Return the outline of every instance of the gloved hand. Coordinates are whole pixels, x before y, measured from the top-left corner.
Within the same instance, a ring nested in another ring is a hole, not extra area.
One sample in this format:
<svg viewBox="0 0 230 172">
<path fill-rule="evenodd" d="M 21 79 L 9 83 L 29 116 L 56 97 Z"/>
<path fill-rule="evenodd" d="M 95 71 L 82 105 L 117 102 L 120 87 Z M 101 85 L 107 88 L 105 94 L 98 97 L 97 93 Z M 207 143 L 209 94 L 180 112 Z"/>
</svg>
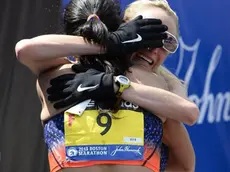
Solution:
<svg viewBox="0 0 230 172">
<path fill-rule="evenodd" d="M 106 44 L 106 51 L 109 57 L 119 56 L 120 57 L 128 54 L 133 53 L 141 49 L 150 48 L 158 48 L 163 46 L 162 40 L 166 38 L 167 38 L 167 34 L 164 32 L 168 30 L 168 27 L 165 25 L 163 25 L 161 20 L 157 19 L 143 19 L 142 15 L 138 16 L 129 22 L 121 24 L 117 31 L 110 33 L 108 40 Z"/>
<path fill-rule="evenodd" d="M 113 101 L 113 103 L 116 102 L 116 92 L 114 86 L 114 74 L 107 74 L 103 72 L 100 72 L 94 69 L 87 69 L 80 65 L 81 64 L 72 65 L 72 69 L 77 73 L 75 74 L 66 74 L 59 76 L 55 78 L 50 81 L 51 87 L 47 89 L 48 97 L 48 101 L 55 102 L 53 106 L 57 109 L 63 108 L 73 104 L 77 104 L 83 101 L 88 99 L 92 99 L 99 102 Z"/>
</svg>

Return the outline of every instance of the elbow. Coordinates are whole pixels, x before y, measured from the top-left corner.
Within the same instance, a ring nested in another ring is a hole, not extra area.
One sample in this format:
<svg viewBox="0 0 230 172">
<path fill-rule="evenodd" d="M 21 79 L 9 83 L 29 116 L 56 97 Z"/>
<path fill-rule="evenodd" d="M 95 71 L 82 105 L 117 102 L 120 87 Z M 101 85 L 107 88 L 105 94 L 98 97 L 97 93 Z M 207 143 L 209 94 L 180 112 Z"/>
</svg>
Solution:
<svg viewBox="0 0 230 172">
<path fill-rule="evenodd" d="M 191 126 L 195 124 L 198 119 L 199 115 L 200 112 L 198 107 L 195 105 L 197 104 L 191 103 L 186 107 L 186 112 L 187 116 L 185 117 L 187 117 L 186 122 L 187 125 Z"/>
<path fill-rule="evenodd" d="M 23 40 L 22 40 L 18 42 L 17 43 L 15 47 L 15 50 L 16 56 L 18 60 L 19 61 L 21 62 L 27 60 L 25 59 L 29 57 L 29 49 L 31 44 L 29 40 L 30 39 L 25 39 Z"/>
<path fill-rule="evenodd" d="M 195 165 L 191 166 L 193 167 L 186 167 L 182 170 L 185 172 L 194 172 L 195 170 Z"/>
<path fill-rule="evenodd" d="M 188 164 L 183 166 L 184 172 L 195 172 L 195 160 L 196 162 L 195 158 L 195 154 L 193 150 L 193 156 L 191 153 L 191 160 Z"/>
<path fill-rule="evenodd" d="M 170 168 L 169 167 L 167 171 L 176 172 L 174 171 L 187 172 L 195 172 L 195 166 L 187 167 L 186 167 L 183 165 L 179 164 L 175 164 L 174 167 Z"/>
<path fill-rule="evenodd" d="M 172 172 L 178 172 L 176 171 L 185 172 L 195 172 L 195 163 L 183 164 L 180 162 L 174 160 L 173 163 L 171 160 L 170 165 L 168 162 L 168 164 L 165 171 Z"/>
<path fill-rule="evenodd" d="M 182 168 L 181 169 L 185 172 L 195 172 L 195 161 L 191 162 L 190 163 L 186 165 L 182 165 Z"/>
</svg>

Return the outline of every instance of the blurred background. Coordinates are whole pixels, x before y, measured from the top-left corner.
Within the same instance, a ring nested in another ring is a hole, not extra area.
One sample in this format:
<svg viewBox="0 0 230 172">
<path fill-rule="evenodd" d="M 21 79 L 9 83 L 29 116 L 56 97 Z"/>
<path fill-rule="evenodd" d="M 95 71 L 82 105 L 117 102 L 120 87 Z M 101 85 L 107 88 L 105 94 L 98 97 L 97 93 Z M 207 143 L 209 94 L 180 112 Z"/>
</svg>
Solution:
<svg viewBox="0 0 230 172">
<path fill-rule="evenodd" d="M 188 84 L 189 90 L 189 98 L 199 106 L 200 110 L 200 115 L 196 124 L 191 127 L 187 127 L 196 152 L 196 172 L 225 172 L 230 171 L 230 60 L 230 50 L 228 41 L 230 40 L 230 10 L 230 0 L 195 0 L 191 1 L 187 0 L 168 0 L 169 3 L 179 16 L 180 30 L 180 47 L 177 52 L 166 60 L 165 65 Z M 39 115 L 41 107 L 35 91 L 36 78 L 27 68 L 18 63 L 16 59 L 14 49 L 16 42 L 21 39 L 34 37 L 43 34 L 60 33 L 61 15 L 65 6 L 69 0 L 58 1 L 56 0 L 1 0 L 0 21 L 0 172 L 48 172 L 49 168 L 47 158 L 47 154 L 43 139 L 42 127 Z M 119 0 L 123 9 L 134 0 Z"/>
</svg>

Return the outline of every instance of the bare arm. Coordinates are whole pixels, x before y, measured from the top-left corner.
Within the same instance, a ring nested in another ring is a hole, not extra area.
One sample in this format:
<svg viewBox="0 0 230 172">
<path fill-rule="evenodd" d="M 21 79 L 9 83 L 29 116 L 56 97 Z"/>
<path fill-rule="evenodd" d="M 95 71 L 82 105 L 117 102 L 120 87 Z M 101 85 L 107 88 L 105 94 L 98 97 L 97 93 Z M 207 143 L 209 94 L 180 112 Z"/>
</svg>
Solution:
<svg viewBox="0 0 230 172">
<path fill-rule="evenodd" d="M 125 90 L 122 96 L 125 100 L 132 102 L 154 113 L 168 118 L 164 124 L 164 128 L 163 141 L 169 148 L 169 160 L 165 171 L 172 172 L 193 172 L 195 167 L 195 155 L 193 147 L 187 131 L 183 124 L 179 120 L 189 125 L 193 125 L 198 116 L 199 110 L 195 104 L 188 100 L 186 94 L 183 89 L 179 89 L 180 85 L 171 90 L 175 93 L 173 93 L 157 88 L 134 83 L 131 83 L 131 87 L 129 89 Z"/>
<path fill-rule="evenodd" d="M 52 67 L 65 63 L 62 58 L 68 56 L 81 55 L 94 54 L 98 54 L 102 52 L 102 50 L 100 46 L 90 44 L 85 42 L 83 38 L 83 37 L 78 36 L 60 35 L 50 34 L 52 35 L 45 35 L 39 36 L 29 39 L 22 40 L 17 43 L 15 49 L 18 60 L 26 66 L 30 68 L 35 74 L 40 72 L 41 71 L 46 69 Z M 46 64 L 45 66 L 43 65 Z"/>
<path fill-rule="evenodd" d="M 188 133 L 187 130 L 183 124 L 177 121 L 169 119 L 168 118 L 164 125 L 164 130 L 163 139 L 164 143 L 168 144 L 169 148 L 169 160 L 166 169 L 166 171 L 171 172 L 175 171 L 194 172 L 195 170 L 195 153 Z M 172 92 L 188 100 L 187 93 L 187 91 L 181 83 L 175 83 L 175 80 L 171 80 L 169 83 L 170 89 Z"/>
<path fill-rule="evenodd" d="M 154 87 L 144 85 L 131 82 L 131 86 L 123 92 L 122 97 L 123 99 L 138 105 L 144 108 L 145 109 L 150 111 L 156 115 L 163 116 L 167 118 L 172 119 L 183 122 L 184 123 L 188 125 L 193 125 L 197 119 L 198 118 L 199 110 L 197 106 L 192 102 L 175 94 L 165 90 Z"/>
<path fill-rule="evenodd" d="M 62 35 L 56 35 L 52 34 L 50 35 L 44 35 L 32 38 L 33 39 L 27 39 L 19 41 L 16 45 L 16 54 L 19 59 L 19 60 L 23 58 L 29 58 L 35 60 L 45 60 L 54 58 L 70 56 L 79 55 L 96 54 L 101 52 L 101 47 L 96 45 L 89 44 L 84 41 L 83 37 L 78 36 Z"/>
<path fill-rule="evenodd" d="M 164 128 L 163 141 L 169 148 L 169 158 L 168 163 L 166 169 L 166 171 L 171 172 L 179 172 L 177 171 L 184 172 L 194 172 L 195 168 L 195 155 L 193 147 L 187 131 L 184 125 L 181 123 L 177 121 L 169 119 L 168 118 L 164 124 Z"/>
</svg>

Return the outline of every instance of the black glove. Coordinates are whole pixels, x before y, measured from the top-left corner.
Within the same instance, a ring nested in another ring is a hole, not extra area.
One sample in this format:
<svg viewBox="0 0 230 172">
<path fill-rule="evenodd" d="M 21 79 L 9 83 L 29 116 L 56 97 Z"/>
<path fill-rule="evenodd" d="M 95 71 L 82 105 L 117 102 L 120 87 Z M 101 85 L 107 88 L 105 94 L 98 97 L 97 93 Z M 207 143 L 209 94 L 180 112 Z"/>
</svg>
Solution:
<svg viewBox="0 0 230 172">
<path fill-rule="evenodd" d="M 111 57 L 118 56 L 120 57 L 126 55 L 130 53 L 134 53 L 140 49 L 151 48 L 158 48 L 163 46 L 162 40 L 166 38 L 167 38 L 167 34 L 164 32 L 168 29 L 166 25 L 163 25 L 161 20 L 157 19 L 145 19 L 144 20 L 142 16 L 137 16 L 137 17 L 129 22 L 121 24 L 117 31 L 110 33 L 106 46 L 107 54 Z M 129 41 L 132 40 L 134 41 Z"/>
<path fill-rule="evenodd" d="M 59 76 L 55 78 L 50 81 L 51 87 L 47 89 L 48 97 L 48 101 L 55 102 L 53 106 L 57 109 L 66 107 L 73 104 L 77 104 L 83 101 L 88 99 L 92 99 L 96 101 L 103 102 L 109 101 L 116 102 L 116 95 L 114 89 L 114 74 L 107 74 L 103 72 L 100 72 L 94 69 L 87 69 L 78 64 L 72 66 L 72 69 L 76 72 L 82 72 L 75 74 L 66 74 Z"/>
</svg>

